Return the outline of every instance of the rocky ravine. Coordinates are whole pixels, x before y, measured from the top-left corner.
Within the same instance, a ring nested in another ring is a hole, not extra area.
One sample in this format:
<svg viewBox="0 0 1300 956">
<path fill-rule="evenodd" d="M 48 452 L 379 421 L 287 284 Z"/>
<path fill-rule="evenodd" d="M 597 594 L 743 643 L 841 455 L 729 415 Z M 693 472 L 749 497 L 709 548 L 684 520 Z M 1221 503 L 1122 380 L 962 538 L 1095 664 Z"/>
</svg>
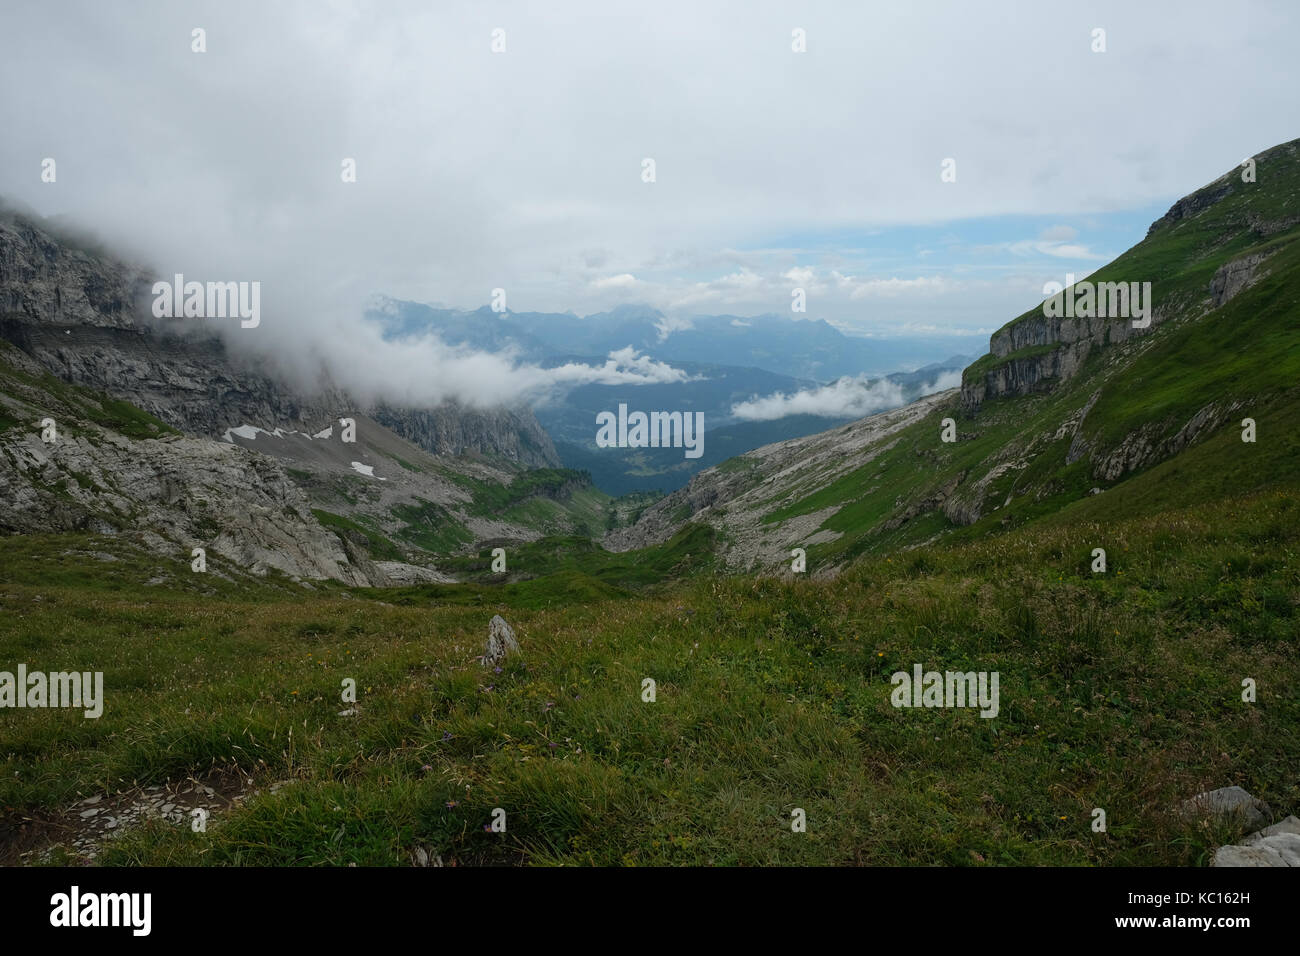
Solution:
<svg viewBox="0 0 1300 956">
<path fill-rule="evenodd" d="M 721 556 L 730 569 L 746 571 L 789 563 L 791 548 L 809 546 L 837 538 L 837 532 L 817 529 L 838 507 L 767 524 L 763 516 L 828 484 L 871 461 L 889 446 L 888 436 L 921 419 L 956 396 L 955 389 L 929 395 L 899 409 L 878 414 L 827 432 L 768 445 L 694 476 L 687 485 L 648 508 L 633 526 L 612 531 L 603 542 L 608 549 L 620 552 L 666 542 L 689 521 L 706 523 L 719 530 Z M 835 569 L 823 568 L 819 572 L 830 573 Z"/>
</svg>

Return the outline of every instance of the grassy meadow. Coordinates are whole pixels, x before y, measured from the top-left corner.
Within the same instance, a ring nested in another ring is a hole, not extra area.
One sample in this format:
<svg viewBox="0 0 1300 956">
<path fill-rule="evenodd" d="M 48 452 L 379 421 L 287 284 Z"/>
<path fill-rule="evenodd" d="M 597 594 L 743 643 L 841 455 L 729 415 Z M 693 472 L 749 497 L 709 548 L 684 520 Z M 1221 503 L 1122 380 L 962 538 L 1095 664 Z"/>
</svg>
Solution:
<svg viewBox="0 0 1300 956">
<path fill-rule="evenodd" d="M 211 821 L 205 834 L 157 820 L 106 843 L 95 862 L 107 865 L 408 865 L 417 846 L 452 864 L 1200 865 L 1236 832 L 1176 815 L 1177 802 L 1205 789 L 1238 784 L 1285 813 L 1300 807 L 1300 657 L 1296 653 L 1300 492 L 1276 490 L 1122 521 L 1041 522 L 972 542 L 866 557 L 835 581 L 715 576 L 707 564 L 708 533 L 694 527 L 662 549 L 622 556 L 543 543 L 511 560 L 547 566 L 532 580 L 368 591 L 320 584 L 312 591 L 274 577 L 250 586 L 144 555 L 122 538 L 11 536 L 0 542 L 0 668 L 104 670 L 106 706 L 98 721 L 71 710 L 0 711 L 0 834 L 100 793 L 111 795 L 172 780 L 239 774 L 262 792 Z M 987 720 L 974 709 L 896 709 L 890 704 L 891 673 L 923 669 L 1000 672 L 1000 714 Z M 489 618 L 499 612 L 514 626 L 523 650 L 497 670 L 480 664 Z M 357 681 L 357 713 L 340 717 L 343 679 Z M 38 862 L 78 863 L 71 849 L 56 848 Z M 1090 571 L 1092 548 L 1107 548 L 1107 573 Z M 506 811 L 506 832 L 486 830 L 496 807 Z M 1242 679 L 1256 680 L 1258 700 L 1242 702 Z M 1106 833 L 1092 831 L 1093 808 L 1106 810 Z M 791 832 L 794 809 L 806 811 L 807 832 Z M 642 701 L 643 679 L 656 681 L 656 701 Z"/>
</svg>

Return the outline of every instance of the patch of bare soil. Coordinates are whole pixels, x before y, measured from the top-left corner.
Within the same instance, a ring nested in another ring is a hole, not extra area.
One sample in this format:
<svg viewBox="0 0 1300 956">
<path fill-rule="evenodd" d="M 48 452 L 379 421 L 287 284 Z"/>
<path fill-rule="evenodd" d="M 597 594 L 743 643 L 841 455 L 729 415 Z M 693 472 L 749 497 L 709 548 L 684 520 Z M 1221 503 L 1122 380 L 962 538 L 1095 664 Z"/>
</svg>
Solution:
<svg viewBox="0 0 1300 956">
<path fill-rule="evenodd" d="M 218 814 L 228 811 L 259 792 L 252 780 L 237 772 L 222 770 L 205 775 L 154 786 L 134 788 L 113 794 L 96 794 L 58 812 L 0 815 L 0 865 L 10 866 L 41 862 L 59 847 L 63 847 L 82 865 L 91 865 L 105 842 L 150 819 L 162 819 L 179 827 L 192 828 L 194 819 L 203 819 L 206 826 Z M 270 786 L 272 792 L 280 789 L 282 782 Z"/>
</svg>

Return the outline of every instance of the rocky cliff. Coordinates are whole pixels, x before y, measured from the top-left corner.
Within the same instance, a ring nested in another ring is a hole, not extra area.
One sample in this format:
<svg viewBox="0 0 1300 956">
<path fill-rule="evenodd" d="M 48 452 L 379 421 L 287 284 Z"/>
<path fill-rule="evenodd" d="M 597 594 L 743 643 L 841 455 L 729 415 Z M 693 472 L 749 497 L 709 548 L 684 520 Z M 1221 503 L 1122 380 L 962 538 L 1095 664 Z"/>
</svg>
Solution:
<svg viewBox="0 0 1300 956">
<path fill-rule="evenodd" d="M 0 334 L 65 381 L 106 392 L 129 402 L 188 434 L 216 437 L 239 425 L 316 430 L 341 416 L 366 412 L 401 436 L 437 455 L 483 454 L 528 467 L 557 466 L 560 458 L 547 435 L 528 408 L 478 410 L 450 403 L 432 408 L 362 408 L 322 372 L 311 391 L 291 388 L 271 360 L 232 356 L 219 337 L 175 323 L 171 328 L 152 320 L 147 310 L 153 278 L 145 268 L 114 260 L 91 242 L 16 213 L 0 210 Z"/>
<path fill-rule="evenodd" d="M 974 414 L 985 400 L 1043 392 L 1071 379 L 1100 350 L 1149 335 L 1164 321 L 1194 318 L 1221 307 L 1268 273 L 1264 262 L 1282 246 L 1264 243 L 1268 248 L 1228 257 L 1208 278 L 1167 279 L 1175 263 L 1148 251 L 1167 239 L 1198 240 L 1180 255 L 1191 261 L 1221 257 L 1223 247 L 1249 249 L 1265 240 L 1290 232 L 1300 221 L 1293 196 L 1278 195 L 1290 185 L 1274 181 L 1261 183 L 1258 177 L 1292 176 L 1300 157 L 1300 140 L 1278 145 L 1254 157 L 1255 177 L 1247 181 L 1240 166 L 1174 203 L 1165 215 L 1151 224 L 1144 242 L 1125 253 L 1120 259 L 1086 278 L 1088 282 L 1151 282 L 1155 304 L 1149 325 L 1135 328 L 1130 318 L 1102 317 L 1075 318 L 1046 316 L 1040 306 L 1010 322 L 991 337 L 989 354 L 966 370 L 961 401 L 967 414 Z"/>
<path fill-rule="evenodd" d="M 302 491 L 290 480 L 280 462 L 225 443 L 183 435 L 121 403 L 60 382 L 24 352 L 5 344 L 0 350 L 0 531 L 11 533 L 56 533 L 78 531 L 131 535 L 151 551 L 189 561 L 194 547 L 209 553 L 210 572 L 264 574 L 275 569 L 294 579 L 331 578 L 352 584 L 383 584 L 387 576 L 364 558 L 349 557 L 338 539 L 318 524 Z"/>
<path fill-rule="evenodd" d="M 272 359 L 231 355 L 221 339 L 196 324 L 154 322 L 148 308 L 153 280 L 146 269 L 119 261 L 87 239 L 24 215 L 0 210 L 0 518 L 0 532 L 34 533 L 84 530 L 130 534 L 155 553 L 187 558 L 192 547 L 204 547 L 229 574 L 279 571 L 295 579 L 332 579 L 363 586 L 447 579 L 430 566 L 438 553 L 488 537 L 535 537 L 534 530 L 474 512 L 473 493 L 481 485 L 508 484 L 521 468 L 559 464 L 552 442 L 528 409 L 473 409 L 449 403 L 433 408 L 374 407 L 372 417 L 323 373 L 311 388 L 293 387 Z M 343 416 L 355 418 L 360 434 L 350 445 L 330 426 Z M 53 420 L 58 438 L 45 441 L 39 422 Z"/>
</svg>

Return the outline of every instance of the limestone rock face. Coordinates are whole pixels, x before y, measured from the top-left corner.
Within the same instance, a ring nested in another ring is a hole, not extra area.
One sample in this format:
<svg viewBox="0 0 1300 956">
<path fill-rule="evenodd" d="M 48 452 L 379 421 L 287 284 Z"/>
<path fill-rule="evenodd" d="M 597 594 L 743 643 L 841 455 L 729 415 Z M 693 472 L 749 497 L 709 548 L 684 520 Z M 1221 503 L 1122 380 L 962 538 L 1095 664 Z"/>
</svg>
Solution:
<svg viewBox="0 0 1300 956">
<path fill-rule="evenodd" d="M 1261 253 L 1243 257 L 1225 264 L 1217 270 L 1211 282 L 1210 289 L 1214 307 L 1218 308 L 1259 279 L 1257 267 L 1265 260 L 1266 255 Z"/>
<path fill-rule="evenodd" d="M 1072 378 L 1082 367 L 1094 350 L 1119 345 L 1139 336 L 1147 334 L 1168 317 L 1165 309 L 1157 308 L 1152 311 L 1150 327 L 1136 329 L 1129 318 L 1101 317 L 1072 318 L 1037 315 L 1029 316 L 994 334 L 990 340 L 990 352 L 995 358 L 1008 360 L 995 365 L 983 374 L 962 383 L 962 406 L 969 412 L 977 411 L 985 400 L 1047 391 Z M 1033 353 L 1010 358 L 1013 354 L 1025 349 L 1036 349 Z"/>
<path fill-rule="evenodd" d="M 39 316 L 52 325 L 64 326 L 77 324 L 107 328 L 130 328 L 140 300 L 149 290 L 149 279 L 144 269 L 107 260 L 92 242 L 59 233 L 47 224 L 39 225 L 21 216 L 7 215 L 0 209 L 0 315 Z"/>
<path fill-rule="evenodd" d="M 397 561 L 376 561 L 374 566 L 382 571 L 386 578 L 386 583 L 393 586 L 407 586 L 428 583 L 453 583 L 455 579 L 432 569 Z"/>
<path fill-rule="evenodd" d="M 448 403 L 432 408 L 402 408 L 358 402 L 321 370 L 310 382 L 294 377 L 273 358 L 236 355 L 203 319 L 155 320 L 150 309 L 153 276 L 143 268 L 118 261 L 89 241 L 62 234 L 46 221 L 37 221 L 0 208 L 0 335 L 61 379 L 122 398 L 181 431 L 218 439 L 229 429 L 248 424 L 271 431 L 277 428 L 314 429 L 341 416 L 366 413 L 402 437 L 435 455 L 480 454 L 504 458 L 531 467 L 557 467 L 561 461 L 548 436 L 529 408 L 476 409 Z"/>
<path fill-rule="evenodd" d="M 133 441 L 105 429 L 89 430 L 82 424 L 79 435 L 69 430 L 51 444 L 43 443 L 37 430 L 7 432 L 0 444 L 0 531 L 25 533 L 84 530 L 100 533 L 139 532 L 150 549 L 189 561 L 192 547 L 224 557 L 246 572 L 262 576 L 274 568 L 295 579 L 331 578 L 355 585 L 387 584 L 383 570 L 348 559 L 336 536 L 318 524 L 301 490 L 288 478 L 279 462 L 221 443 L 183 436 Z"/>
<path fill-rule="evenodd" d="M 381 404 L 367 412 L 370 416 L 399 436 L 433 454 L 458 455 L 474 452 L 502 457 L 535 468 L 560 466 L 561 461 L 551 439 L 528 408 L 473 409 L 450 402 L 431 409 L 401 409 Z"/>
<path fill-rule="evenodd" d="M 509 624 L 499 615 L 494 615 L 489 624 L 489 634 L 483 658 L 484 667 L 496 665 L 503 661 L 509 653 L 518 653 L 520 649 L 513 630 Z"/>
</svg>

